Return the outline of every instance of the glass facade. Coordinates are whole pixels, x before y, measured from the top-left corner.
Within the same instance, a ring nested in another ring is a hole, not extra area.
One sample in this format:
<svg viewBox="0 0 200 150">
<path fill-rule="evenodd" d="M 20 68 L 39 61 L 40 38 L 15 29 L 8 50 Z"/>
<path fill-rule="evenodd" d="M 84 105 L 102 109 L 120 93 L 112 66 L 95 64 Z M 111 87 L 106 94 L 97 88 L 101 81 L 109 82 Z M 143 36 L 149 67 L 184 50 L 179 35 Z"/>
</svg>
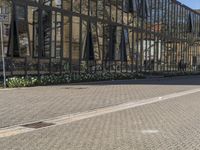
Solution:
<svg viewBox="0 0 200 150">
<path fill-rule="evenodd" d="M 9 75 L 24 75 L 35 74 L 39 75 L 44 74 L 77 72 L 75 73 L 86 72 L 92 73 L 97 72 L 166 72 L 191 71 L 190 72 L 200 71 L 200 14 L 189 8 L 174 0 L 14 0 L 10 0 L 8 9 L 10 16 L 10 21 L 4 24 L 4 33 L 5 45 L 4 49 L 6 56 L 6 73 Z"/>
</svg>

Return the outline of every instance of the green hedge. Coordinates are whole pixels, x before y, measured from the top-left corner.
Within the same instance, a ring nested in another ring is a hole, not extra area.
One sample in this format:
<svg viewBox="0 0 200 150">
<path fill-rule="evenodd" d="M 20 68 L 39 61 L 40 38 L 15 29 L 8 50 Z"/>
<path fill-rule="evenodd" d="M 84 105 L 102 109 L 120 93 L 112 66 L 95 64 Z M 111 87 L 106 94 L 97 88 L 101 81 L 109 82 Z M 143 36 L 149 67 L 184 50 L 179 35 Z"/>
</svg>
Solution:
<svg viewBox="0 0 200 150">
<path fill-rule="evenodd" d="M 115 80 L 134 79 L 141 79 L 145 77 L 141 74 L 125 73 L 104 73 L 92 74 L 82 73 L 80 74 L 73 74 L 55 75 L 43 75 L 39 77 L 35 76 L 21 77 L 13 77 L 7 78 L 6 82 L 7 86 L 8 87 L 12 88 L 17 87 L 26 87 L 37 86 L 52 85 L 65 84 L 72 83 L 85 82 L 98 81 Z"/>
<path fill-rule="evenodd" d="M 177 73 L 167 72 L 169 73 L 164 73 L 163 76 L 166 77 L 171 77 L 184 76 L 196 75 L 200 75 L 200 72 L 175 72 Z"/>
<path fill-rule="evenodd" d="M 8 87 L 12 88 L 17 87 L 23 87 L 40 86 L 51 85 L 66 84 L 71 83 L 88 82 L 97 81 L 116 80 L 135 79 L 143 79 L 145 78 L 143 74 L 125 73 L 100 73 L 94 74 L 83 73 L 79 74 L 74 74 L 54 75 L 43 75 L 39 77 L 37 76 L 33 76 L 21 77 L 17 76 L 15 77 L 11 77 L 7 78 L 6 82 L 7 86 Z M 200 73 L 198 72 L 193 73 L 189 72 L 185 72 L 173 73 L 169 72 L 171 73 L 163 73 L 162 75 L 165 77 L 185 76 L 190 75 L 200 75 Z M 3 87 L 3 85 L 0 81 L 0 87 Z"/>
</svg>

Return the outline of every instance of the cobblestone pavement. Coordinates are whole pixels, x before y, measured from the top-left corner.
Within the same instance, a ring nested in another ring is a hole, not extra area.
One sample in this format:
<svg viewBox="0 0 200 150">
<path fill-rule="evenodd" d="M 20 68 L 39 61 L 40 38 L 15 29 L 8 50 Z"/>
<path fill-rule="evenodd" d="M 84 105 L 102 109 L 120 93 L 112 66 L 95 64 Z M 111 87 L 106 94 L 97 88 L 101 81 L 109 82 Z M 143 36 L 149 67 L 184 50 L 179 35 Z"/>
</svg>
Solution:
<svg viewBox="0 0 200 150">
<path fill-rule="evenodd" d="M 185 150 L 189 149 L 196 150 L 200 149 L 199 138 L 200 140 L 200 101 L 199 103 L 200 92 L 197 93 L 160 102 L 109 114 L 80 121 L 69 124 L 43 129 L 15 136 L 4 138 L 0 138 L 0 150 L 69 150 L 130 150 L 134 149 L 139 150 L 156 150 L 173 149 L 171 150 L 181 149 Z M 192 89 L 199 88 L 200 82 L 200 77 L 193 77 L 189 78 L 153 80 L 108 82 L 102 83 L 97 83 L 81 85 L 45 87 L 39 87 L 24 89 L 0 90 L 0 119 L 1 127 L 22 123 L 55 117 L 60 115 L 78 112 L 82 112 L 93 109 L 122 103 L 126 102 L 137 101 L 148 98 L 165 95 L 182 91 L 186 91 Z"/>
<path fill-rule="evenodd" d="M 167 149 L 176 150 L 196 150 L 200 149 L 200 144 L 199 140 L 200 136 L 200 104 L 199 99 L 200 93 L 195 94 L 171 100 L 144 106 L 115 113 L 113 113 L 102 116 L 76 122 L 71 124 L 55 127 L 44 129 L 29 133 L 7 138 L 0 139 L 0 149 L 3 150 L 134 150 L 169 150 Z"/>
<path fill-rule="evenodd" d="M 22 89 L 0 90 L 0 127 L 4 127 L 8 126 L 50 118 L 62 115 L 85 111 L 97 108 L 103 107 L 110 106 L 123 103 L 133 101 L 137 101 L 149 98 L 182 91 L 195 88 L 199 82 L 200 86 L 200 79 L 196 77 L 191 78 L 175 79 L 166 79 L 160 80 L 156 79 L 152 81 L 151 80 L 127 81 L 120 81 L 97 83 L 87 84 L 83 85 L 63 86 L 58 86 L 36 87 L 32 88 Z"/>
</svg>

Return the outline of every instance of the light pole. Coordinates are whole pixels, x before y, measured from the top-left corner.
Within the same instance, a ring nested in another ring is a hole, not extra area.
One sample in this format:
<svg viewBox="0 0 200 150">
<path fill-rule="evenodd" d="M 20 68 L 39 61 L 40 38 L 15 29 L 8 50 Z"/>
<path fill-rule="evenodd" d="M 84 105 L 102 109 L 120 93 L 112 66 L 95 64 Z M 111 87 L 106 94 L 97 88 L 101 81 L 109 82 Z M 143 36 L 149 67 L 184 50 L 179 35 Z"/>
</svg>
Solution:
<svg viewBox="0 0 200 150">
<path fill-rule="evenodd" d="M 1 47 L 2 57 L 3 73 L 3 77 L 4 79 L 3 84 L 5 89 L 6 87 L 6 76 L 5 61 L 4 47 L 4 43 L 3 30 L 3 23 L 8 21 L 9 20 L 8 17 L 8 15 L 9 17 L 8 12 L 4 11 L 6 10 L 6 5 L 5 7 L 4 4 L 1 0 L 0 13 L 0 31 L 1 37 L 0 35 L 1 41 Z M 4 7 L 5 9 L 3 9 Z"/>
<path fill-rule="evenodd" d="M 0 26 L 1 38 L 1 46 L 2 56 L 3 70 L 3 74 L 4 82 L 3 83 L 5 89 L 6 87 L 6 76 L 5 63 L 4 49 L 4 45 L 3 34 L 3 22 L 0 22 Z"/>
</svg>

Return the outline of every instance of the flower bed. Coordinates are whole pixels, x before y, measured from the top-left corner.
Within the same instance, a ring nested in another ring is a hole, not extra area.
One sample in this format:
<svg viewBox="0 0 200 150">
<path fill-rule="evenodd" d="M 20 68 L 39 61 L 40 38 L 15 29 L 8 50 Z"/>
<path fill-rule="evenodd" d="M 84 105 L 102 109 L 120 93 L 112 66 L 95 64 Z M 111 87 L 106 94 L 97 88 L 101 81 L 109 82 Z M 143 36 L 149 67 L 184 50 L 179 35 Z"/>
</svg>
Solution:
<svg viewBox="0 0 200 150">
<path fill-rule="evenodd" d="M 82 73 L 80 74 L 73 74 L 55 75 L 43 75 L 39 77 L 35 76 L 21 77 L 13 77 L 7 78 L 6 83 L 8 88 L 21 87 L 42 86 L 47 85 L 51 85 L 66 84 L 71 83 L 86 82 L 99 81 L 116 80 L 135 79 L 142 79 L 145 77 L 141 74 L 125 73 L 100 73 L 94 74 Z"/>
</svg>

